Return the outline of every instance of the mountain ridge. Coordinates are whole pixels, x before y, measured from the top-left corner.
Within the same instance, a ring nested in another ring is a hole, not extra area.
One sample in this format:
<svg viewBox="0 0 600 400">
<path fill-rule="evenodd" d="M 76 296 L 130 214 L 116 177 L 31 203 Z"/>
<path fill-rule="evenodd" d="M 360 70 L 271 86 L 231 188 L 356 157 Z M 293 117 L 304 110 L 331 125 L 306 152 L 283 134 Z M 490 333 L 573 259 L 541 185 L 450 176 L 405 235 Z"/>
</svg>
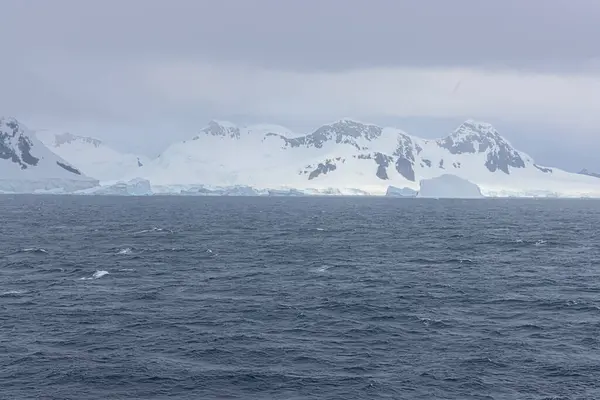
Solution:
<svg viewBox="0 0 600 400">
<path fill-rule="evenodd" d="M 97 185 L 98 181 L 85 175 L 74 165 L 52 152 L 38 140 L 30 130 L 13 117 L 0 117 L 0 192 L 31 192 L 48 190 L 63 189 L 67 191 L 72 191 L 89 188 Z"/>
<path fill-rule="evenodd" d="M 600 178 L 600 173 L 598 173 L 592 172 L 587 169 L 583 169 L 577 173 L 579 174 L 589 176 L 597 178 Z"/>
<path fill-rule="evenodd" d="M 537 196 L 600 197 L 600 182 L 591 175 L 569 173 L 558 168 L 539 165 L 526 153 L 517 149 L 489 123 L 468 118 L 451 132 L 436 139 L 425 139 L 393 127 L 385 127 L 344 117 L 303 134 L 297 134 L 284 127 L 266 124 L 238 125 L 225 121 L 212 120 L 189 139 L 172 143 L 155 158 L 149 159 L 133 154 L 119 152 L 107 146 L 99 139 L 74 135 L 67 132 L 38 131 L 35 136 L 36 148 L 57 157 L 57 166 L 68 173 L 92 176 L 108 185 L 118 182 L 147 182 L 158 191 L 168 193 L 193 192 L 198 188 L 250 187 L 263 192 L 286 192 L 318 194 L 384 195 L 392 188 L 407 192 L 418 191 L 423 180 L 431 181 L 443 175 L 453 175 L 478 186 L 486 196 Z M 28 140 L 18 138 L 13 132 L 13 120 L 6 120 L 3 143 L 10 144 L 10 151 L 0 148 L 0 159 L 10 159 L 12 164 L 30 168 L 29 163 L 35 163 L 35 158 L 28 158 Z"/>
<path fill-rule="evenodd" d="M 452 174 L 480 185 L 491 195 L 511 195 L 517 193 L 549 193 L 564 192 L 568 195 L 586 195 L 598 191 L 588 179 L 559 169 L 539 165 L 526 153 L 517 149 L 489 123 L 468 119 L 451 132 L 436 139 L 424 139 L 397 128 L 384 127 L 345 118 L 321 126 L 309 133 L 300 135 L 278 132 L 274 129 L 258 129 L 251 125 L 220 124 L 213 120 L 191 140 L 175 143 L 167 148 L 160 156 L 138 171 L 142 177 L 160 185 L 246 185 L 271 189 L 285 188 L 327 190 L 332 189 L 353 192 L 357 190 L 375 194 L 385 193 L 388 186 L 418 189 L 420 180 L 434 178 L 443 174 Z"/>
<path fill-rule="evenodd" d="M 101 181 L 112 181 L 117 180 L 131 171 L 141 167 L 148 161 L 148 157 L 129 153 L 120 152 L 105 144 L 102 140 L 92 137 L 75 135 L 68 132 L 57 132 L 50 130 L 38 130 L 35 135 L 40 141 L 54 153 L 63 158 L 68 160 L 79 168 L 86 175 L 92 176 Z"/>
</svg>

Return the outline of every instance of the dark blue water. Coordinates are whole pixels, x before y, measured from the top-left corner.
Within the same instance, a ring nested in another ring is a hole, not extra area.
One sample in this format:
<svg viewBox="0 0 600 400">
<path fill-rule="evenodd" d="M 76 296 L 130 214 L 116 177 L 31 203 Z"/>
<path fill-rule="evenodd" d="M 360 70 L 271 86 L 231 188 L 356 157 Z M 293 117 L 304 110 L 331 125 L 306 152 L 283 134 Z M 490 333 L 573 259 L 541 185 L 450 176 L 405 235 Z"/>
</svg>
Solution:
<svg viewBox="0 0 600 400">
<path fill-rule="evenodd" d="M 600 399 L 600 201 L 433 201 L 348 198 L 136 198 L 0 196 L 0 399 Z"/>
</svg>

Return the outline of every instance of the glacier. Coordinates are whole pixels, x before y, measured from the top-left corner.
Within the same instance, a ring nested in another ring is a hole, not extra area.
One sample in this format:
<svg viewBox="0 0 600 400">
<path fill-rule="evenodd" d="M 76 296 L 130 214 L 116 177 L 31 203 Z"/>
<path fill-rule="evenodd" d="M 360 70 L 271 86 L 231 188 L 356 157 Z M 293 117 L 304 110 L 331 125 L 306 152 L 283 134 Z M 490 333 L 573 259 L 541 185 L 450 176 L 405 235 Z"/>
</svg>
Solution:
<svg viewBox="0 0 600 400">
<path fill-rule="evenodd" d="M 98 195 L 121 196 L 149 196 L 154 194 L 151 184 L 147 179 L 136 178 L 128 181 L 119 181 L 111 183 L 103 182 L 103 184 L 98 187 L 78 191 L 74 194 L 87 195 Z"/>
<path fill-rule="evenodd" d="M 391 197 L 416 197 L 418 192 L 412 189 L 404 187 L 405 188 L 398 188 L 393 186 L 389 186 L 386 192 L 386 196 Z"/>
</svg>

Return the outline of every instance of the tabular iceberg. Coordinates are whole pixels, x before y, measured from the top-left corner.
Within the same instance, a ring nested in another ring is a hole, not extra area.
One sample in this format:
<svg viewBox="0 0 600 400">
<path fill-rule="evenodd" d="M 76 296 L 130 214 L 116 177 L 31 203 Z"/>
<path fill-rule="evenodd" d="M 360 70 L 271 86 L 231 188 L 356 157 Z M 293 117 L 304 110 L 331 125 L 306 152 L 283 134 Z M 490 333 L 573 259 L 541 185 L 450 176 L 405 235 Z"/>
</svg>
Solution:
<svg viewBox="0 0 600 400">
<path fill-rule="evenodd" d="M 475 199 L 484 197 L 481 192 L 481 189 L 475 184 L 454 175 L 447 174 L 434 178 L 422 180 L 420 183 L 420 189 L 417 195 L 418 198 L 445 198 L 468 199 Z"/>
</svg>

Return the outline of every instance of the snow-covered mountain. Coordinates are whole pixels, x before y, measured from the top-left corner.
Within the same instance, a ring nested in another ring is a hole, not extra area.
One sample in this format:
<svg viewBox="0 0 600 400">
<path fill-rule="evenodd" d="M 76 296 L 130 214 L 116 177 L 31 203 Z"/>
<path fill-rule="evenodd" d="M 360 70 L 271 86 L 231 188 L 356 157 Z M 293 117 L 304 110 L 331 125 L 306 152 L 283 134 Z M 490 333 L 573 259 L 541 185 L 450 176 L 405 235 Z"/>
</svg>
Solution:
<svg viewBox="0 0 600 400">
<path fill-rule="evenodd" d="M 21 124 L 15 118 L 0 118 L 0 192 L 19 193 L 29 193 L 39 191 L 57 191 L 72 192 L 78 190 L 90 188 L 98 185 L 98 181 L 85 175 L 71 164 L 53 153 L 47 148 Z"/>
<path fill-rule="evenodd" d="M 590 176 L 598 178 L 600 178 L 600 173 L 598 173 L 592 172 L 587 169 L 584 169 L 580 171 L 579 174 L 584 175 Z"/>
<path fill-rule="evenodd" d="M 168 192 L 196 185 L 213 186 L 248 186 L 261 190 L 269 189 L 280 190 L 295 189 L 310 193 L 363 194 L 384 195 L 389 186 L 419 190 L 420 181 L 450 174 L 472 182 L 480 187 L 485 196 L 589 196 L 600 197 L 600 182 L 595 178 L 539 165 L 527 154 L 517 150 L 489 124 L 472 120 L 466 121 L 449 135 L 436 140 L 429 140 L 410 135 L 400 130 L 344 119 L 321 127 L 306 135 L 296 135 L 282 127 L 265 125 L 241 127 L 225 122 L 212 121 L 195 138 L 173 144 L 158 157 L 131 174 L 128 178 L 142 177 Z"/>
<path fill-rule="evenodd" d="M 36 136 L 53 152 L 77 167 L 82 173 L 95 178 L 101 181 L 114 181 L 130 173 L 135 174 L 136 170 L 144 165 L 147 161 L 146 157 L 117 151 L 108 146 L 100 140 L 89 137 L 77 136 L 70 133 L 58 133 L 46 130 L 36 132 Z"/>
</svg>

